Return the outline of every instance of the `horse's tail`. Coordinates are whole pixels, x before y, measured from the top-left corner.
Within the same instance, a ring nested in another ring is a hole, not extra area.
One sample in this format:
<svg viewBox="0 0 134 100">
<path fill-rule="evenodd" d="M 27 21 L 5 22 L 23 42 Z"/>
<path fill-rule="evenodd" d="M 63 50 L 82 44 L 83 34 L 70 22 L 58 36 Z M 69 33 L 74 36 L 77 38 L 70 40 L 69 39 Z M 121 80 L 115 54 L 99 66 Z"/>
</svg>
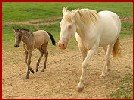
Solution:
<svg viewBox="0 0 134 100">
<path fill-rule="evenodd" d="M 48 32 L 47 32 L 50 37 L 51 41 L 53 45 L 56 45 L 56 42 L 54 38 L 53 39 L 53 35 Z"/>
<path fill-rule="evenodd" d="M 119 56 L 121 54 L 119 44 L 120 44 L 119 39 L 119 37 L 118 37 L 113 47 L 113 57 Z"/>
</svg>

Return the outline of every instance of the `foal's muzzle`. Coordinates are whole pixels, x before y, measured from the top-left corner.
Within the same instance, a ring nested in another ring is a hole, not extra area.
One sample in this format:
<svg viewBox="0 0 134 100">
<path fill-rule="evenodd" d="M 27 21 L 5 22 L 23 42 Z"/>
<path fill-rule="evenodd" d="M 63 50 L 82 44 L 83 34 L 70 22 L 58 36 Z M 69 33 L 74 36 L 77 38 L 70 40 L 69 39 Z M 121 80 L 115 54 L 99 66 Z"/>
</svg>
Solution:
<svg viewBox="0 0 134 100">
<path fill-rule="evenodd" d="M 15 44 L 14 47 L 19 47 L 19 45 Z"/>
</svg>

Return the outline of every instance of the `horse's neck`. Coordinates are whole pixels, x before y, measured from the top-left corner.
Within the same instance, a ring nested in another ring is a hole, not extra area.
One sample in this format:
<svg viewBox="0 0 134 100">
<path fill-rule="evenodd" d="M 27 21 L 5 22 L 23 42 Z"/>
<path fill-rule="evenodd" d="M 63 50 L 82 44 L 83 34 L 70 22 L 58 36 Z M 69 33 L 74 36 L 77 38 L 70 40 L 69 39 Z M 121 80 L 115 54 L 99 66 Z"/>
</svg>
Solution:
<svg viewBox="0 0 134 100">
<path fill-rule="evenodd" d="M 77 24 L 76 29 L 76 31 L 81 39 L 84 40 L 85 40 L 87 32 L 87 28 L 89 28 L 82 25 Z"/>
<path fill-rule="evenodd" d="M 87 39 L 91 39 L 95 36 L 96 36 L 97 33 L 98 35 L 98 29 L 100 33 L 101 29 L 98 28 L 98 24 L 96 23 L 97 24 L 92 23 L 87 25 L 76 24 L 76 31 L 81 39 L 83 40 Z"/>
<path fill-rule="evenodd" d="M 34 39 L 34 38 L 33 34 L 29 33 L 24 33 L 22 36 L 22 42 L 28 46 L 29 46 L 33 45 Z"/>
</svg>

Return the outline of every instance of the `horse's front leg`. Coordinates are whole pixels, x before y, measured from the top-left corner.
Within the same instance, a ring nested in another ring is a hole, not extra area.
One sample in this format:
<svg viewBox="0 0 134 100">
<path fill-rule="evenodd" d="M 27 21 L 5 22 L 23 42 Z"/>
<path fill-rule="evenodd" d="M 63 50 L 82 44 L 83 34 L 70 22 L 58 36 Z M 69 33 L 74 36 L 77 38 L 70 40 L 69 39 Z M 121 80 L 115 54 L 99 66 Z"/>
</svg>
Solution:
<svg viewBox="0 0 134 100">
<path fill-rule="evenodd" d="M 82 74 L 80 78 L 80 80 L 78 84 L 78 92 L 81 92 L 84 88 L 84 82 L 86 74 L 86 68 L 87 70 L 88 61 L 92 58 L 90 57 L 94 54 L 95 50 L 96 49 L 90 49 L 87 53 L 87 55 L 82 63 Z"/>
<path fill-rule="evenodd" d="M 28 58 L 27 65 L 28 67 L 26 75 L 26 79 L 29 79 L 30 70 L 33 74 L 34 73 L 33 69 L 30 67 L 32 54 L 32 51 L 31 51 L 29 52 L 28 53 Z"/>
<path fill-rule="evenodd" d="M 87 51 L 82 49 L 81 48 L 82 58 L 83 56 L 83 61 L 84 61 L 87 55 Z"/>
</svg>

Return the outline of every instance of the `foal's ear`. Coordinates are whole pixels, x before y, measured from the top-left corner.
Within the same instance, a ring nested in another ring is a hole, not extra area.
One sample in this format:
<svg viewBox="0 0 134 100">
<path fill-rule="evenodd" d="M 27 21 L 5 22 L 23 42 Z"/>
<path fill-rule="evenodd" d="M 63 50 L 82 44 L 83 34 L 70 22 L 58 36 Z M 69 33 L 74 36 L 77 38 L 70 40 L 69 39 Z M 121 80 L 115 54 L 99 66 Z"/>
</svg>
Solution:
<svg viewBox="0 0 134 100">
<path fill-rule="evenodd" d="M 13 27 L 13 31 L 16 32 L 20 31 L 18 30 L 20 29 L 15 29 L 17 28 Z"/>
<path fill-rule="evenodd" d="M 15 29 L 15 27 L 11 27 L 13 28 L 14 31 Z"/>
</svg>

